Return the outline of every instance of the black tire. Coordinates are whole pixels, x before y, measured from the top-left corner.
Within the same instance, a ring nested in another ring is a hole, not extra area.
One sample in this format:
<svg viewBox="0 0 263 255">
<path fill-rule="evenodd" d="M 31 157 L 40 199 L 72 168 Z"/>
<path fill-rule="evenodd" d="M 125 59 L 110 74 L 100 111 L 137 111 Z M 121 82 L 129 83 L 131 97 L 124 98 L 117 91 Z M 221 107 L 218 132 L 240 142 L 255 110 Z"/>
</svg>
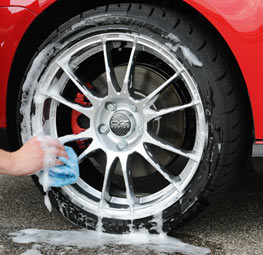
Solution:
<svg viewBox="0 0 263 255">
<path fill-rule="evenodd" d="M 32 61 L 25 76 L 25 82 L 22 84 L 19 101 L 28 106 L 32 114 L 25 116 L 24 110 L 24 119 L 29 117 L 32 126 L 31 116 L 34 111 L 34 100 L 29 95 L 34 95 L 36 87 L 28 85 L 27 76 L 31 75 L 35 81 L 40 80 L 50 62 L 60 54 L 63 49 L 71 46 L 76 42 L 81 40 L 87 36 L 91 36 L 101 32 L 123 31 L 128 34 L 134 32 L 152 38 L 161 44 L 170 46 L 170 50 L 175 50 L 173 53 L 191 75 L 197 85 L 204 109 L 207 126 L 207 137 L 201 161 L 192 179 L 185 189 L 183 195 L 171 205 L 160 212 L 163 220 L 163 231 L 169 231 L 188 221 L 196 216 L 209 205 L 218 200 L 231 184 L 236 173 L 239 159 L 243 156 L 245 144 L 242 144 L 246 131 L 242 115 L 242 104 L 239 88 L 233 72 L 223 49 L 211 37 L 204 28 L 179 11 L 164 10 L 155 6 L 134 4 L 120 4 L 101 7 L 83 13 L 67 21 L 49 36 L 39 49 Z M 53 189 L 50 193 L 53 205 L 69 220 L 81 227 L 95 229 L 98 221 L 98 215 L 90 213 L 88 209 L 76 204 L 73 199 L 68 197 L 66 193 L 59 189 Z M 132 220 L 119 218 L 115 219 L 110 217 L 101 219 L 105 231 L 119 233 L 128 231 Z M 153 215 L 147 215 L 133 220 L 134 226 L 138 228 L 142 226 L 151 229 L 156 224 L 152 221 Z M 26 129 L 27 137 L 22 137 L 24 141 L 32 135 L 31 128 L 26 127 L 25 120 L 22 124 L 23 133 Z M 33 60 L 44 52 L 49 57 L 41 62 Z M 183 52 L 185 47 L 194 54 L 194 59 L 188 58 L 187 52 Z M 49 47 L 59 42 L 61 43 L 61 48 Z M 184 134 L 190 136 L 191 129 Z M 45 50 L 48 45 L 49 51 Z M 175 49 L 178 45 L 182 46 Z"/>
</svg>

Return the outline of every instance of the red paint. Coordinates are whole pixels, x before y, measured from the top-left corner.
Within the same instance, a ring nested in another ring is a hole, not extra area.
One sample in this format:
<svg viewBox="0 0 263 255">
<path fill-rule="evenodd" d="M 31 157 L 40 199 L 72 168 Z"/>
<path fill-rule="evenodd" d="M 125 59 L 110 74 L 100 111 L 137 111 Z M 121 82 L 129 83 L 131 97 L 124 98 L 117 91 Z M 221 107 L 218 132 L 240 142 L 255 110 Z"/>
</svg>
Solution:
<svg viewBox="0 0 263 255">
<path fill-rule="evenodd" d="M 0 127 L 6 127 L 6 96 L 9 73 L 14 55 L 17 48 L 22 37 L 26 30 L 32 22 L 37 16 L 41 12 L 50 5 L 56 1 L 54 0 L 1 0 L 0 7 L 0 68 L 1 72 L 0 79 L 0 98 L 1 96 L 0 105 Z"/>
<path fill-rule="evenodd" d="M 56 1 L 57 0 L 1 0 L 0 6 L 16 6 L 23 7 L 32 11 L 38 14 L 39 14 L 50 5 Z"/>
<path fill-rule="evenodd" d="M 263 104 L 262 99 L 263 89 L 262 67 L 263 51 L 263 1 L 259 0 L 229 0 L 225 1 L 219 0 L 184 0 L 190 5 L 196 9 L 212 23 L 225 39 L 231 49 L 239 64 L 247 85 L 252 106 L 254 120 L 256 139 L 263 139 L 263 121 L 260 120 L 263 115 Z M 29 25 L 35 17 L 34 13 L 39 14 L 56 0 L 2 0 L 0 6 L 16 6 L 18 7 L 0 8 L 0 43 L 5 42 L 3 46 L 0 45 L 0 65 L 1 69 L 0 82 L 0 127 L 6 127 L 5 110 L 5 102 L 6 89 L 9 71 L 14 54 L 21 38 Z"/>
<path fill-rule="evenodd" d="M 0 68 L 1 72 L 0 77 L 0 98 L 1 96 L 0 105 L 0 127 L 6 127 L 6 96 L 9 73 L 16 48 L 17 48 L 22 37 L 25 31 L 36 16 L 34 13 L 21 7 L 0 7 L 0 61 Z"/>
<path fill-rule="evenodd" d="M 263 58 L 263 1 L 253 0 L 229 0 L 225 1 L 219 0 L 184 0 L 187 2 L 207 18 L 216 28 L 225 39 L 232 51 L 238 62 L 246 82 L 252 107 L 256 139 L 263 139 L 263 123 L 262 119 L 263 115 L 263 102 L 262 98 L 263 92 L 263 66 L 262 62 Z"/>
</svg>

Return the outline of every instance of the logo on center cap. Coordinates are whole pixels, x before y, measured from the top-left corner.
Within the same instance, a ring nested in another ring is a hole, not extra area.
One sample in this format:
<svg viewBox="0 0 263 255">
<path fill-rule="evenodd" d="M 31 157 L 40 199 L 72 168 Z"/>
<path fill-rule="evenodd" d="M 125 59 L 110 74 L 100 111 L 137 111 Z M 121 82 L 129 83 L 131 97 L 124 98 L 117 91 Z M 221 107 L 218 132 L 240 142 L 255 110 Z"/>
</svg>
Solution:
<svg viewBox="0 0 263 255">
<path fill-rule="evenodd" d="M 110 123 L 110 127 L 113 133 L 118 136 L 124 136 L 128 134 L 131 129 L 131 122 L 128 116 L 122 113 L 117 113 L 111 118 Z"/>
</svg>

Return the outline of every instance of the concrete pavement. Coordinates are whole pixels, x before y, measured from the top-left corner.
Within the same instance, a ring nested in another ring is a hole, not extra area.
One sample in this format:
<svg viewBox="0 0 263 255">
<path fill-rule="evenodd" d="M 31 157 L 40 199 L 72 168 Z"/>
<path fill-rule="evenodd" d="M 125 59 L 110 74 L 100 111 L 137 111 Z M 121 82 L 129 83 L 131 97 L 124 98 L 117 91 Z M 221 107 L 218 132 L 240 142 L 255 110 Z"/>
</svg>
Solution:
<svg viewBox="0 0 263 255">
<path fill-rule="evenodd" d="M 255 255 L 263 254 L 263 177 L 253 173 L 249 163 L 234 187 L 218 205 L 204 214 L 197 220 L 175 231 L 172 235 L 187 243 L 210 248 L 213 254 L 240 255 Z M 13 243 L 8 234 L 18 230 L 32 228 L 52 230 L 64 230 L 77 229 L 65 219 L 55 210 L 49 213 L 43 203 L 43 198 L 30 177 L 14 177 L 0 176 L 0 255 L 11 254 L 13 255 L 20 254 L 31 248 L 33 244 L 19 244 Z M 99 249 L 78 249 L 75 247 L 58 247 L 50 245 L 43 245 L 40 247 L 33 247 L 38 249 L 41 253 L 37 253 L 36 249 L 31 254 L 115 254 L 138 254 L 129 246 L 110 246 L 103 250 Z M 152 251 L 143 251 L 142 255 L 145 254 L 159 254 Z"/>
</svg>

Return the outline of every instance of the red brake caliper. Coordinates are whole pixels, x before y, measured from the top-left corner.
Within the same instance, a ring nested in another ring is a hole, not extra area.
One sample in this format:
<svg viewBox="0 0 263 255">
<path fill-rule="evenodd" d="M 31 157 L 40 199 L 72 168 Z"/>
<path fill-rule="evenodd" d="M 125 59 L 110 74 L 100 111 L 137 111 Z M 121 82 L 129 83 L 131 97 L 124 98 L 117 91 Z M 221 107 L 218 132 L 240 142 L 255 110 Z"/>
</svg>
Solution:
<svg viewBox="0 0 263 255">
<path fill-rule="evenodd" d="M 72 110 L 71 123 L 73 134 L 77 134 L 86 130 L 87 129 L 83 128 L 79 125 L 78 120 L 82 114 L 82 113 L 79 112 L 75 110 Z M 85 107 L 89 107 L 92 105 L 86 98 L 82 93 L 78 92 L 74 101 L 75 102 Z M 88 147 L 89 143 L 88 145 L 85 140 L 81 141 L 76 141 L 77 145 L 78 145 L 79 149 L 83 150 Z M 89 83 L 88 82 L 84 84 L 90 89 L 93 89 L 93 86 Z"/>
</svg>

